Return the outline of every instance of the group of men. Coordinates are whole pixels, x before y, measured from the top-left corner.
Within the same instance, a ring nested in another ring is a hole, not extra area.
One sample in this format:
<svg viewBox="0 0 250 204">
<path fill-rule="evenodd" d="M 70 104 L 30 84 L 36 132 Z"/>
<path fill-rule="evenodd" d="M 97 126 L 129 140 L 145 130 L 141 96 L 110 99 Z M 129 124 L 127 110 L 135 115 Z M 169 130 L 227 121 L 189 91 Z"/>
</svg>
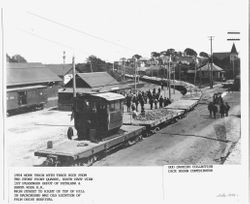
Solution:
<svg viewBox="0 0 250 204">
<path fill-rule="evenodd" d="M 132 93 L 131 91 L 127 94 L 126 95 L 126 101 L 127 111 L 130 112 L 130 110 L 134 111 L 138 111 L 138 107 L 139 103 L 141 107 L 141 112 L 144 113 L 145 111 L 144 105 L 148 103 L 150 104 L 150 109 L 153 110 L 153 104 L 156 110 L 158 107 L 158 102 L 159 104 L 159 108 L 162 108 L 172 103 L 171 102 L 168 98 L 162 96 L 161 93 L 161 88 L 158 88 L 157 92 L 155 88 L 151 91 L 152 90 L 149 90 L 145 92 L 140 90 L 135 93 Z"/>
<path fill-rule="evenodd" d="M 219 107 L 219 111 L 221 118 L 225 117 L 226 116 L 227 118 L 230 107 L 228 103 L 226 101 L 225 103 L 223 99 L 220 94 L 219 96 L 215 95 L 214 95 L 213 100 L 213 101 L 208 104 L 208 108 L 210 116 L 211 118 L 213 114 L 214 119 L 215 117 L 216 119 L 216 115 L 218 111 L 218 107 Z"/>
</svg>

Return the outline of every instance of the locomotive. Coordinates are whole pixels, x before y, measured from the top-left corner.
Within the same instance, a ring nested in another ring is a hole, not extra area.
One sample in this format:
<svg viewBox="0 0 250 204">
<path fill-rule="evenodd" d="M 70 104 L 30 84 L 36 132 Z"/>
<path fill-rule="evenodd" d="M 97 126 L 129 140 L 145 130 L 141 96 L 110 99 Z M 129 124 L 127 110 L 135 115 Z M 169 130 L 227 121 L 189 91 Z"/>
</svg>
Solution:
<svg viewBox="0 0 250 204">
<path fill-rule="evenodd" d="M 72 112 L 74 119 L 74 126 L 77 132 L 78 140 L 88 140 L 92 142 L 98 142 L 104 140 L 115 133 L 119 130 L 123 123 L 123 105 L 125 98 L 123 95 L 117 93 L 109 92 L 102 93 L 78 94 L 73 99 L 73 103 Z M 70 126 L 67 133 L 69 139 L 71 139 L 73 135 L 73 130 Z"/>
</svg>

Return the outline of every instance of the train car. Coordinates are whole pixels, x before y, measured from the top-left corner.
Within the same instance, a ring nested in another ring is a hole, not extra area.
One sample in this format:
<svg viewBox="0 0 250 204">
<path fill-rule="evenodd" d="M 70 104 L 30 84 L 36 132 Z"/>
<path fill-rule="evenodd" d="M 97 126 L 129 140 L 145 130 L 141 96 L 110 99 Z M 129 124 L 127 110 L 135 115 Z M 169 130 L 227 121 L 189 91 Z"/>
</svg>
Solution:
<svg viewBox="0 0 250 204">
<path fill-rule="evenodd" d="M 109 92 L 104 93 L 86 94 L 79 94 L 75 99 L 73 107 L 74 125 L 77 132 L 78 139 L 83 140 L 88 140 L 94 142 L 98 142 L 103 140 L 109 136 L 115 133 L 119 130 L 123 123 L 123 105 L 125 97 L 120 94 Z M 72 135 L 72 130 L 68 129 L 68 137 L 70 140 Z"/>
<path fill-rule="evenodd" d="M 35 86 L 31 86 L 12 88 L 8 88 L 7 90 L 7 94 L 6 99 L 7 97 L 7 112 L 8 114 L 12 114 L 27 110 L 30 110 L 36 108 L 43 108 L 44 104 L 47 103 L 47 87 L 42 85 L 33 85 Z"/>
</svg>

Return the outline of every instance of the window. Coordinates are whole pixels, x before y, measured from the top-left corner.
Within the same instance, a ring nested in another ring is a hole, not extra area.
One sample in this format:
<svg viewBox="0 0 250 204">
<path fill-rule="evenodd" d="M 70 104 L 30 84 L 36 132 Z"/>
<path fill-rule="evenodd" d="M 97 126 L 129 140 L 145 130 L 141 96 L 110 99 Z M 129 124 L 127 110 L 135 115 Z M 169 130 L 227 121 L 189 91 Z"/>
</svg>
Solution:
<svg viewBox="0 0 250 204">
<path fill-rule="evenodd" d="M 92 112 L 97 112 L 96 102 L 95 104 L 95 102 L 91 102 L 90 107 Z"/>
<path fill-rule="evenodd" d="M 120 101 L 116 101 L 115 104 L 115 110 L 120 110 Z"/>
<path fill-rule="evenodd" d="M 123 101 L 120 101 L 120 107 L 122 108 L 120 108 L 123 112 L 124 110 L 124 105 Z"/>
<path fill-rule="evenodd" d="M 21 92 L 18 92 L 18 104 L 21 105 L 27 104 L 27 92 L 25 91 Z"/>
<path fill-rule="evenodd" d="M 115 102 L 111 102 L 110 105 L 110 111 L 114 111 L 115 109 Z"/>
</svg>

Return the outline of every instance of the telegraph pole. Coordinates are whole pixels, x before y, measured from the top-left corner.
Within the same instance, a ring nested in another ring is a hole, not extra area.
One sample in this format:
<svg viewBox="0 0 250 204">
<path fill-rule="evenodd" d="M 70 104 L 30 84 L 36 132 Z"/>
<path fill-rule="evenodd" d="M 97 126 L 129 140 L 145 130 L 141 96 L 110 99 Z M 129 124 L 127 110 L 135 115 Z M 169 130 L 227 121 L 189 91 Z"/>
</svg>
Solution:
<svg viewBox="0 0 250 204">
<path fill-rule="evenodd" d="M 92 73 L 93 71 L 92 62 L 90 60 L 90 67 Z"/>
<path fill-rule="evenodd" d="M 210 44 L 210 88 L 213 88 L 213 58 L 212 45 L 214 37 L 215 36 L 209 36 Z"/>
<path fill-rule="evenodd" d="M 65 65 L 66 53 L 67 52 L 63 51 L 63 65 Z"/>
<path fill-rule="evenodd" d="M 73 73 L 73 97 L 75 100 L 76 96 L 76 78 L 75 74 L 76 76 L 75 69 L 75 56 L 73 56 L 72 59 Z"/>
<path fill-rule="evenodd" d="M 168 80 L 169 84 L 168 82 L 169 88 L 169 100 L 171 100 L 171 72 L 170 68 L 171 54 L 170 57 L 168 65 Z"/>
<path fill-rule="evenodd" d="M 136 62 L 136 58 L 135 60 L 135 64 L 134 77 L 134 84 L 135 94 L 136 92 L 136 67 L 137 69 Z"/>
</svg>

